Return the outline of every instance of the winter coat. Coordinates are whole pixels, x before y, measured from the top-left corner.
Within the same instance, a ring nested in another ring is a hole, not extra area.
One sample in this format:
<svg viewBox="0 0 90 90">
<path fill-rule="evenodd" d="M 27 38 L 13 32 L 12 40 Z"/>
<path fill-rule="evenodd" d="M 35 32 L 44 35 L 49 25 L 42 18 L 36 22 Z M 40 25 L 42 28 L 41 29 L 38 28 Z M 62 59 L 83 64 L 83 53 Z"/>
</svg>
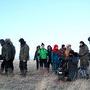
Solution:
<svg viewBox="0 0 90 90">
<path fill-rule="evenodd" d="M 10 61 L 12 59 L 13 55 L 12 50 L 12 46 L 9 44 L 6 45 L 6 50 L 5 59 L 6 61 Z"/>
<path fill-rule="evenodd" d="M 5 61 L 6 53 L 6 47 L 5 43 L 2 47 L 1 53 L 3 61 L 4 59 Z"/>
<path fill-rule="evenodd" d="M 78 68 L 78 65 L 79 57 L 75 57 L 74 55 L 70 56 L 69 55 L 68 62 L 68 69 L 74 69 Z"/>
<path fill-rule="evenodd" d="M 39 58 L 38 50 L 36 50 L 34 58 L 34 60 L 38 60 Z"/>
<path fill-rule="evenodd" d="M 52 63 L 60 63 L 60 58 L 59 51 L 52 51 Z"/>
<path fill-rule="evenodd" d="M 25 61 L 29 60 L 29 46 L 26 44 L 20 48 L 20 52 L 19 57 L 20 61 L 27 60 Z"/>
<path fill-rule="evenodd" d="M 15 47 L 14 45 L 11 45 L 12 51 L 11 49 L 12 55 L 11 59 L 14 60 L 16 52 Z"/>
<path fill-rule="evenodd" d="M 51 62 L 52 56 L 52 50 L 48 50 L 48 52 L 49 62 Z"/>
<path fill-rule="evenodd" d="M 89 50 L 87 46 L 88 45 L 83 45 L 85 46 L 81 46 L 79 51 L 80 59 L 80 66 L 85 66 L 85 67 L 89 65 L 89 61 L 88 63 L 89 59 Z"/>
<path fill-rule="evenodd" d="M 41 48 L 38 52 L 40 61 L 42 59 L 48 59 L 48 51 L 44 48 Z"/>
</svg>

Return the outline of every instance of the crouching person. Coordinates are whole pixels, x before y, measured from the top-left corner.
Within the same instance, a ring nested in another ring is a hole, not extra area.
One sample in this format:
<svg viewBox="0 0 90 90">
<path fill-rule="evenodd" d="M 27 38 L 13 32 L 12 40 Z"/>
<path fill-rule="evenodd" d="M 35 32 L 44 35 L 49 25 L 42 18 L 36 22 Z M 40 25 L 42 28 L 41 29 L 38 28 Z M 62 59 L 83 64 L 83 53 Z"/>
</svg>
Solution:
<svg viewBox="0 0 90 90">
<path fill-rule="evenodd" d="M 26 43 L 22 37 L 19 41 L 20 43 L 20 53 L 19 57 L 20 61 L 19 65 L 20 69 L 21 75 L 26 76 L 27 70 L 27 62 L 29 59 L 29 47 Z"/>
<path fill-rule="evenodd" d="M 66 80 L 70 81 L 75 80 L 77 77 L 78 71 L 78 67 L 79 55 L 72 50 L 71 49 L 70 54 L 68 60 L 68 79 Z"/>
</svg>

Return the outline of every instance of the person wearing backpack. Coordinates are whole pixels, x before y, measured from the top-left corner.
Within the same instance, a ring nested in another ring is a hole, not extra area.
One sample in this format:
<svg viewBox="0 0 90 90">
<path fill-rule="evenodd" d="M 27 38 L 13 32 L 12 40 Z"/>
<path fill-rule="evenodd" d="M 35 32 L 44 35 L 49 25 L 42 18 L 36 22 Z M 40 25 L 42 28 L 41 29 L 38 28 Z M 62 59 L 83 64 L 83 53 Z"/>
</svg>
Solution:
<svg viewBox="0 0 90 90">
<path fill-rule="evenodd" d="M 47 71 L 47 64 L 48 56 L 48 52 L 45 48 L 44 42 L 43 44 L 42 42 L 40 50 L 38 52 L 40 63 L 40 68 L 42 72 L 42 73 L 46 73 Z"/>
</svg>

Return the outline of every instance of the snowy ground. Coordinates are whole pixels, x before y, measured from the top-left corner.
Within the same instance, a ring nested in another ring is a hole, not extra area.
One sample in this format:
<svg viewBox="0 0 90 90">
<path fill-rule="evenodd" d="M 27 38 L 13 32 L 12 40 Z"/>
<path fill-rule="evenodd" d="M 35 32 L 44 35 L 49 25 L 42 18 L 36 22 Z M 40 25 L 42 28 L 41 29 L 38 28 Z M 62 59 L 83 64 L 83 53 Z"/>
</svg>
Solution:
<svg viewBox="0 0 90 90">
<path fill-rule="evenodd" d="M 88 80 L 81 80 L 81 79 L 71 82 L 65 82 L 59 81 L 57 80 L 57 76 L 56 76 L 52 73 L 51 72 L 48 76 L 44 76 L 44 75 L 39 72 L 41 71 L 36 71 L 35 66 L 35 61 L 29 61 L 28 64 L 28 73 L 27 77 L 22 77 L 18 74 L 20 74 L 19 71 L 18 63 L 20 62 L 17 61 L 15 63 L 14 61 L 15 70 L 14 72 L 14 76 L 10 76 L 0 75 L 0 90 L 90 90 L 90 79 Z"/>
</svg>

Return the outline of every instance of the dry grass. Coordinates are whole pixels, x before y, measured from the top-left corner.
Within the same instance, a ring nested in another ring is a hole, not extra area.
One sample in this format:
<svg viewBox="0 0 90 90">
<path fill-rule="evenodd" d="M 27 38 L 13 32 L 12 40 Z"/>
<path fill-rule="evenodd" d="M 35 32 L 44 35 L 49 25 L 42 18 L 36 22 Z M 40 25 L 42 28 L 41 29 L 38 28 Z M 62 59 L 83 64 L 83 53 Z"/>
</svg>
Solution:
<svg viewBox="0 0 90 90">
<path fill-rule="evenodd" d="M 27 77 L 21 77 L 19 74 L 19 67 L 18 63 L 20 62 L 16 61 L 14 63 L 15 68 L 14 75 L 15 76 L 8 76 L 8 77 L 4 75 L 0 75 L 0 90 L 90 90 L 90 79 L 88 80 L 78 80 L 71 82 L 65 82 L 59 81 L 57 80 L 57 76 L 56 76 L 52 73 L 51 72 L 48 76 L 44 76 L 43 73 L 42 75 L 40 71 L 36 71 L 35 66 L 35 61 L 29 61 L 28 64 L 28 73 Z"/>
</svg>

